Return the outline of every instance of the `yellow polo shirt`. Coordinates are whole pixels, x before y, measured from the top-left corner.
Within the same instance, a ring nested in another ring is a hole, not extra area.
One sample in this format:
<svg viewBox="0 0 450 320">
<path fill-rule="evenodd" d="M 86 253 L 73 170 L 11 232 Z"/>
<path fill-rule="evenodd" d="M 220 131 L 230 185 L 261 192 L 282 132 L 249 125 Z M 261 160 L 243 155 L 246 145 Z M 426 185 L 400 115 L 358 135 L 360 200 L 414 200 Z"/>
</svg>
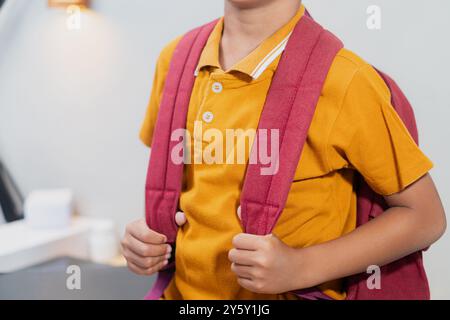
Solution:
<svg viewBox="0 0 450 320">
<path fill-rule="evenodd" d="M 289 246 L 300 248 L 335 239 L 353 230 L 356 223 L 356 196 L 352 185 L 355 171 L 360 172 L 373 189 L 384 196 L 400 191 L 432 169 L 432 162 L 420 151 L 391 105 L 390 91 L 374 69 L 353 53 L 343 48 L 334 60 L 322 92 L 295 175 L 285 208 L 273 232 Z M 276 295 L 255 294 L 239 286 L 227 256 L 232 246 L 232 238 L 243 231 L 236 213 L 246 169 L 246 164 L 212 164 L 200 163 L 185 165 L 183 189 L 180 200 L 180 209 L 186 213 L 187 222 L 178 232 L 176 242 L 176 274 L 164 294 L 164 299 L 268 299 L 293 298 L 290 294 Z M 190 102 L 187 120 L 187 129 L 193 134 L 195 121 L 202 126 L 202 130 L 217 129 L 225 135 L 225 129 L 256 129 L 270 84 L 288 37 L 304 12 L 303 6 L 293 19 L 263 42 L 255 50 L 229 70 L 223 71 L 219 63 L 219 46 L 223 25 L 223 18 L 217 25 L 211 35 L 201 56 L 197 70 L 197 75 Z M 140 136 L 144 143 L 150 147 L 164 84 L 172 54 L 180 38 L 172 42 L 162 51 L 157 65 L 152 94 Z M 340 279 L 319 286 L 324 293 L 335 299 L 345 298 Z M 191 143 L 206 149 L 211 142 L 209 138 L 197 133 L 191 135 Z"/>
</svg>

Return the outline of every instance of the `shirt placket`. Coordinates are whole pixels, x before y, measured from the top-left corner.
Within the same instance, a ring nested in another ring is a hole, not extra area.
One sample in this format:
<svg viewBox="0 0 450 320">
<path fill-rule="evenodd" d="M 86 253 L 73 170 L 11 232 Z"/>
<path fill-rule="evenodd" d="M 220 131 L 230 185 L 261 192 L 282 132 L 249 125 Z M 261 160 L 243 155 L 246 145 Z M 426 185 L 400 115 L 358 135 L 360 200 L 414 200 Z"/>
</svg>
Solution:
<svg viewBox="0 0 450 320">
<path fill-rule="evenodd" d="M 219 113 L 217 108 L 224 108 L 224 96 L 226 93 L 226 85 L 224 77 L 225 76 L 218 73 L 212 72 L 209 76 L 206 91 L 201 104 L 195 117 L 194 132 L 193 136 L 195 141 L 195 148 L 203 148 L 206 142 L 203 139 L 205 131 L 209 129 L 220 129 L 220 121 L 225 121 L 218 116 Z M 196 152 L 201 151 L 197 149 Z"/>
</svg>

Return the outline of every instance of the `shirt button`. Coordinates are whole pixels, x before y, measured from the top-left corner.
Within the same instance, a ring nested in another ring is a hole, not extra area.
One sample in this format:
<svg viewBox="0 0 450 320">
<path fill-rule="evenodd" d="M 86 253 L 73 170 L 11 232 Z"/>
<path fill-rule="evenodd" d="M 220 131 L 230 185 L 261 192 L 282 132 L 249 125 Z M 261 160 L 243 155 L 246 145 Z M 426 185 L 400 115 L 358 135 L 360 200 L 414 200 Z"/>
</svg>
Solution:
<svg viewBox="0 0 450 320">
<path fill-rule="evenodd" d="M 208 111 L 203 113 L 202 118 L 206 123 L 211 123 L 214 117 L 213 113 Z"/>
<path fill-rule="evenodd" d="M 212 91 L 215 93 L 221 93 L 223 89 L 223 85 L 219 82 L 214 82 L 212 86 Z"/>
</svg>

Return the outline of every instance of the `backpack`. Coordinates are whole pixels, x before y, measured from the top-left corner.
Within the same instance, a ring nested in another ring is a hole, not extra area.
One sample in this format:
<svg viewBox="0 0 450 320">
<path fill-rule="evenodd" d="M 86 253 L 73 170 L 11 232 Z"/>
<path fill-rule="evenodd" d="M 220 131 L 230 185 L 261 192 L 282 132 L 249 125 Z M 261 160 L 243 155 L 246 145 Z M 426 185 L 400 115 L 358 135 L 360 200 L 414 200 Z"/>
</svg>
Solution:
<svg viewBox="0 0 450 320">
<path fill-rule="evenodd" d="M 278 129 L 280 139 L 278 172 L 273 175 L 260 175 L 261 163 L 248 163 L 240 200 L 241 210 L 241 222 L 245 232 L 260 235 L 270 234 L 283 210 L 314 112 L 329 70 L 336 55 L 343 47 L 342 41 L 324 29 L 306 13 L 296 26 L 290 37 L 272 81 L 258 126 L 257 133 L 263 130 Z M 168 242 L 174 246 L 177 229 L 175 218 L 182 186 L 183 164 L 175 164 L 170 160 L 171 150 L 179 142 L 170 140 L 171 133 L 177 129 L 185 129 L 189 102 L 195 79 L 194 73 L 203 49 L 217 21 L 216 20 L 189 32 L 182 38 L 174 51 L 165 85 L 152 143 L 145 191 L 146 221 L 150 228 L 167 236 Z M 348 300 L 385 299 L 430 299 L 429 288 L 422 261 L 422 252 L 419 251 L 381 268 L 381 289 L 369 289 L 367 285 L 368 274 L 364 273 L 348 277 L 344 283 Z M 384 198 L 373 191 L 360 175 L 356 173 L 357 211 L 357 227 L 378 216 L 387 208 Z M 413 111 L 408 101 L 397 85 L 390 77 L 379 71 L 391 92 L 393 105 L 417 144 L 418 134 Z M 158 273 L 157 281 L 144 299 L 159 299 L 173 276 L 176 267 L 173 261 Z M 300 297 L 311 300 L 331 299 L 316 288 L 293 291 Z M 252 153 L 257 149 L 253 146 Z"/>
</svg>

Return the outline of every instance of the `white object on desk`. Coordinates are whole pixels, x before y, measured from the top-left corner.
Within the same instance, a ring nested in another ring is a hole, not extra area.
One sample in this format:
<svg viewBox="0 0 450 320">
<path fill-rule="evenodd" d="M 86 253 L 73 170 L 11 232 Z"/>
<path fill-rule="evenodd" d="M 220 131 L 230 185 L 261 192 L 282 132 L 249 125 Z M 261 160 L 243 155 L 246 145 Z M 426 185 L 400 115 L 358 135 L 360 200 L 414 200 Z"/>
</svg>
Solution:
<svg viewBox="0 0 450 320">
<path fill-rule="evenodd" d="M 71 190 L 67 189 L 55 189 L 53 190 L 38 190 L 34 191 L 26 198 L 24 208 L 25 219 L 31 228 L 65 228 L 70 226 L 70 218 L 73 211 L 73 194 Z"/>
<path fill-rule="evenodd" d="M 30 227 L 28 223 L 23 220 L 13 222 L 8 224 L 0 225 L 0 273 L 6 273 L 15 271 L 60 257 L 65 256 L 88 260 L 94 260 L 97 262 L 105 262 L 116 257 L 118 253 L 118 243 L 114 224 L 110 220 L 86 218 L 87 217 L 75 217 L 70 220 L 69 226 L 65 228 L 45 229 L 38 229 Z"/>
<path fill-rule="evenodd" d="M 118 245 L 117 238 L 113 221 L 109 220 L 102 221 L 98 221 L 95 225 L 92 226 L 90 235 L 89 239 L 90 247 L 90 259 L 95 262 L 101 263 L 109 260 L 117 255 L 118 249 L 117 251 Z"/>
</svg>

